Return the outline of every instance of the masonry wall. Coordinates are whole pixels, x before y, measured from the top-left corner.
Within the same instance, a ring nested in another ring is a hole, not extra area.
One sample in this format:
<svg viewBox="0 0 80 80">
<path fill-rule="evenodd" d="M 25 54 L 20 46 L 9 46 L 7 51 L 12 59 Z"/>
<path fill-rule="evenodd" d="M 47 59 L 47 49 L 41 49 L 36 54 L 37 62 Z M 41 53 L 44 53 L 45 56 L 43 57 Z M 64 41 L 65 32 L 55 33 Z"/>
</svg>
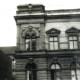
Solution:
<svg viewBox="0 0 80 80">
<path fill-rule="evenodd" d="M 25 40 L 26 39 L 22 38 L 22 32 L 27 29 L 28 29 L 29 26 L 31 26 L 37 30 L 38 32 L 39 30 L 39 38 L 37 38 L 37 50 L 43 49 L 42 48 L 43 44 L 45 39 L 44 38 L 45 33 L 44 29 L 45 27 L 43 19 L 39 19 L 39 22 L 37 23 L 33 23 L 33 21 L 36 22 L 35 20 L 30 21 L 30 23 L 26 23 L 28 22 L 24 23 L 26 20 L 18 20 L 19 25 L 18 23 L 17 26 L 17 50 L 24 50 L 22 51 L 26 50 Z M 21 22 L 23 22 L 23 23 L 22 25 Z M 43 24 L 42 22 L 43 20 Z M 27 20 L 27 21 L 28 21 L 29 20 Z M 37 21 L 38 21 L 38 20 L 37 19 Z M 40 23 L 40 21 L 41 21 L 41 22 Z"/>
<path fill-rule="evenodd" d="M 55 57 L 47 58 L 32 58 L 35 60 L 33 62 L 36 64 L 37 68 L 36 72 L 37 70 L 37 80 L 51 80 L 51 69 L 50 68 L 51 64 L 55 63 L 54 62 L 54 58 L 57 57 L 56 63 L 59 63 L 61 70 L 60 68 L 61 74 L 61 80 L 71 80 L 71 65 L 74 60 L 73 57 L 69 57 L 69 56 L 64 57 L 60 56 L 61 57 L 56 56 Z M 16 76 L 15 74 L 16 80 L 27 80 L 26 77 L 25 67 L 26 65 L 29 61 L 29 59 L 27 58 L 23 58 L 25 59 L 16 59 Z M 78 57 L 76 61 L 78 61 L 79 64 L 80 62 L 80 56 L 76 56 Z"/>
<path fill-rule="evenodd" d="M 47 70 L 46 58 L 34 58 L 34 63 L 36 64 L 37 68 L 36 72 L 37 70 L 37 80 L 46 80 L 47 78 L 47 73 L 46 68 Z M 25 67 L 29 60 L 28 58 L 24 59 L 16 59 L 16 77 L 15 75 L 16 79 L 17 80 L 27 80 L 26 77 L 27 75 L 25 71 Z"/>
<path fill-rule="evenodd" d="M 65 31 L 70 28 L 73 27 L 74 27 L 80 30 L 80 21 L 79 23 L 80 19 L 74 20 L 76 19 L 67 19 L 69 20 L 65 19 L 60 19 L 60 21 L 57 20 L 59 19 L 53 20 L 55 19 L 48 19 L 47 21 L 46 19 L 45 27 L 45 31 L 50 30 L 48 29 L 54 28 L 60 30 L 61 32 L 59 36 L 59 39 L 60 49 L 68 49 L 68 36 Z M 49 50 L 49 47 L 48 42 L 49 44 L 47 33 L 45 39 L 46 45 L 46 49 Z M 79 43 L 79 49 L 80 47 L 80 32 L 79 35 L 79 39 L 78 37 Z"/>
<path fill-rule="evenodd" d="M 67 55 L 67 50 L 64 49 L 68 49 L 68 35 L 64 32 L 68 29 L 72 27 L 74 27 L 78 29 L 80 29 L 80 18 L 73 18 L 73 16 L 68 19 L 67 17 L 65 20 L 65 17 L 60 19 L 61 18 L 57 19 L 59 18 L 54 19 L 54 17 L 52 20 L 53 15 L 50 16 L 51 18 L 52 19 L 48 18 L 47 13 L 45 15 L 44 13 L 40 15 L 40 14 L 38 15 L 37 13 L 37 17 L 38 17 L 37 19 L 35 15 L 30 15 L 32 14 L 30 13 L 29 12 L 27 16 L 26 10 L 25 12 L 20 12 L 20 14 L 17 14 L 15 18 L 17 26 L 17 51 L 19 51 L 18 53 L 16 52 L 15 56 L 18 56 L 18 58 L 16 58 L 16 76 L 15 74 L 16 80 L 27 80 L 26 77 L 25 67 L 29 62 L 29 58 L 32 58 L 34 63 L 36 64 L 37 68 L 37 80 L 51 80 L 51 68 L 50 70 L 51 64 L 55 63 L 59 63 L 61 70 L 60 68 L 61 72 L 61 80 L 71 80 L 71 63 L 75 60 L 72 58 L 76 57 L 73 55 L 74 53 L 74 51 L 76 55 L 77 50 L 76 53 L 74 50 L 69 52 L 69 50 Z M 38 39 L 37 37 L 37 50 L 41 50 L 41 52 L 36 51 L 34 52 L 27 52 L 26 49 L 25 40 L 26 39 L 22 38 L 22 32 L 28 28 L 28 26 L 33 26 L 34 28 L 38 28 L 40 30 L 39 34 L 40 34 Z M 46 33 L 47 30 L 52 29 L 50 28 L 54 28 L 60 30 L 61 32 L 59 36 L 60 51 L 59 49 L 59 51 L 57 50 L 51 52 L 53 53 L 49 53 L 49 47 L 48 43 L 49 43 L 47 34 Z M 76 61 L 80 63 L 80 56 L 76 56 L 78 57 Z M 46 53 L 48 50 L 48 55 L 52 55 L 51 56 L 43 57 L 44 56 L 42 55 L 47 55 Z M 80 43 L 80 33 L 79 35 L 79 45 Z M 69 55 L 69 54 L 72 54 L 71 58 Z M 33 55 L 34 56 L 36 56 L 36 55 L 38 56 L 33 58 Z M 64 15 L 63 12 L 62 14 Z M 60 52 L 63 51 L 62 53 Z M 30 17 L 32 16 L 32 18 Z M 40 57 L 41 55 L 42 57 Z M 37 6 L 36 7 L 37 9 Z M 66 44 L 63 44 L 64 43 Z"/>
</svg>

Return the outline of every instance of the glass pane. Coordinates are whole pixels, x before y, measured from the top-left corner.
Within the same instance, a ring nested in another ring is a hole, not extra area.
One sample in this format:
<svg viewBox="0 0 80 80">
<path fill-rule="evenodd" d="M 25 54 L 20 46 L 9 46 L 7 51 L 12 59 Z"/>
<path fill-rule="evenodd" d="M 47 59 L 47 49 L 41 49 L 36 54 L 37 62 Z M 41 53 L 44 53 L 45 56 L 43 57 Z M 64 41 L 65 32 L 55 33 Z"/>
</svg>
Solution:
<svg viewBox="0 0 80 80">
<path fill-rule="evenodd" d="M 73 41 L 69 41 L 70 50 L 71 49 L 73 49 Z"/>
<path fill-rule="evenodd" d="M 33 76 L 32 78 L 33 74 L 32 76 L 32 71 L 29 71 L 29 80 L 33 80 Z"/>
<path fill-rule="evenodd" d="M 72 80 L 76 80 L 76 77 L 74 76 L 72 76 Z"/>
<path fill-rule="evenodd" d="M 75 70 L 71 70 L 71 72 L 72 80 L 76 80 L 76 77 Z"/>
<path fill-rule="evenodd" d="M 71 74 L 74 75 L 75 75 L 75 70 L 71 70 Z"/>
<path fill-rule="evenodd" d="M 78 45 L 77 41 L 74 41 L 74 49 L 78 49 Z"/>
<path fill-rule="evenodd" d="M 77 71 L 77 75 L 80 75 L 80 69 L 75 70 Z"/>
<path fill-rule="evenodd" d="M 50 41 L 53 41 L 53 37 L 50 37 Z"/>
<path fill-rule="evenodd" d="M 30 49 L 30 40 L 28 39 L 26 39 L 26 51 L 29 47 Z"/>
<path fill-rule="evenodd" d="M 60 69 L 60 67 L 57 63 L 56 65 L 56 69 Z"/>
<path fill-rule="evenodd" d="M 60 70 L 56 70 L 56 76 L 59 77 L 60 77 Z"/>
<path fill-rule="evenodd" d="M 53 42 L 50 42 L 50 50 L 54 50 Z"/>
<path fill-rule="evenodd" d="M 27 71 L 27 80 L 29 80 L 29 71 Z"/>
<path fill-rule="evenodd" d="M 69 40 L 73 40 L 73 37 L 71 36 L 70 35 Z"/>
<path fill-rule="evenodd" d="M 36 50 L 36 39 L 32 39 L 32 50 Z"/>
<path fill-rule="evenodd" d="M 58 37 L 54 37 L 54 41 L 58 41 Z"/>
<path fill-rule="evenodd" d="M 56 80 L 60 80 L 60 71 L 56 71 Z"/>
<path fill-rule="evenodd" d="M 72 38 L 75 40 L 77 40 L 77 37 L 75 36 Z"/>
<path fill-rule="evenodd" d="M 56 77 L 56 80 L 60 80 L 60 77 Z"/>
<path fill-rule="evenodd" d="M 58 50 L 58 42 L 54 42 L 54 46 L 55 50 Z"/>
<path fill-rule="evenodd" d="M 78 63 L 76 63 L 76 67 L 79 68 L 80 68 L 80 64 Z"/>
<path fill-rule="evenodd" d="M 51 69 L 55 69 L 55 65 L 54 63 L 51 67 Z"/>
<path fill-rule="evenodd" d="M 77 76 L 78 80 L 80 80 L 80 69 L 75 70 L 77 71 Z"/>
</svg>

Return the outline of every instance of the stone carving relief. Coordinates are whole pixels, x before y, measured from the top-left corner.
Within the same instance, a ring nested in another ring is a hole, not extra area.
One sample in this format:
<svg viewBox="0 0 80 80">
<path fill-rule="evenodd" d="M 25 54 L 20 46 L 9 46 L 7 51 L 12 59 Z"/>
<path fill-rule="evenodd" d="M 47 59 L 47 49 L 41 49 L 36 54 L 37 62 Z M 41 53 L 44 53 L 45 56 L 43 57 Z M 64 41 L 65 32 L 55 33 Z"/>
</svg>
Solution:
<svg viewBox="0 0 80 80">
<path fill-rule="evenodd" d="M 28 36 L 32 37 L 33 36 L 39 37 L 39 33 L 40 29 L 36 27 L 35 29 L 33 26 L 29 26 L 25 29 L 23 29 L 21 34 L 22 38 L 26 38 Z"/>
</svg>

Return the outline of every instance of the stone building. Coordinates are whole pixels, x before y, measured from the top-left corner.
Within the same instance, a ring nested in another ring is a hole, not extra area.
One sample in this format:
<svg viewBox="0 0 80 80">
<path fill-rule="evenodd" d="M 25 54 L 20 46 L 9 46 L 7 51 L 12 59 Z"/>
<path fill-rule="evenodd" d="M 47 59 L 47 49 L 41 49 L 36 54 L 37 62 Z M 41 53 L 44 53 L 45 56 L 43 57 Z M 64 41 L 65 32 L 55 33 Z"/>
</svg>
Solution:
<svg viewBox="0 0 80 80">
<path fill-rule="evenodd" d="M 44 6 L 40 4 L 35 5 L 33 4 L 24 4 L 26 5 L 21 5 L 17 6 L 16 16 L 14 16 L 16 22 L 17 28 L 17 45 L 15 49 L 13 50 L 14 49 L 10 50 L 13 51 L 11 55 L 11 52 L 9 55 L 12 59 L 13 64 L 12 69 L 13 76 L 14 76 L 16 80 L 79 80 L 80 78 L 80 9 L 75 9 L 57 10 L 45 10 L 45 6 Z M 4 49 L 3 50 L 4 52 Z"/>
</svg>

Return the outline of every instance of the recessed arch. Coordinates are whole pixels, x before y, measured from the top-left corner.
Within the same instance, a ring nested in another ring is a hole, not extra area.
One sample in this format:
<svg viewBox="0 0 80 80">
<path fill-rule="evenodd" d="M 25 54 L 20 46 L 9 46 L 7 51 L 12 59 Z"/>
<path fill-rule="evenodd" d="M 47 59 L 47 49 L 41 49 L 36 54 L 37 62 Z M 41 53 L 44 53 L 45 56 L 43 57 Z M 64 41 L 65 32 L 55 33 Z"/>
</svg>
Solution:
<svg viewBox="0 0 80 80">
<path fill-rule="evenodd" d="M 37 80 L 37 76 L 36 71 L 37 67 L 36 69 L 36 64 L 32 62 L 28 63 L 27 63 L 25 67 L 26 75 L 26 80 Z"/>
</svg>

